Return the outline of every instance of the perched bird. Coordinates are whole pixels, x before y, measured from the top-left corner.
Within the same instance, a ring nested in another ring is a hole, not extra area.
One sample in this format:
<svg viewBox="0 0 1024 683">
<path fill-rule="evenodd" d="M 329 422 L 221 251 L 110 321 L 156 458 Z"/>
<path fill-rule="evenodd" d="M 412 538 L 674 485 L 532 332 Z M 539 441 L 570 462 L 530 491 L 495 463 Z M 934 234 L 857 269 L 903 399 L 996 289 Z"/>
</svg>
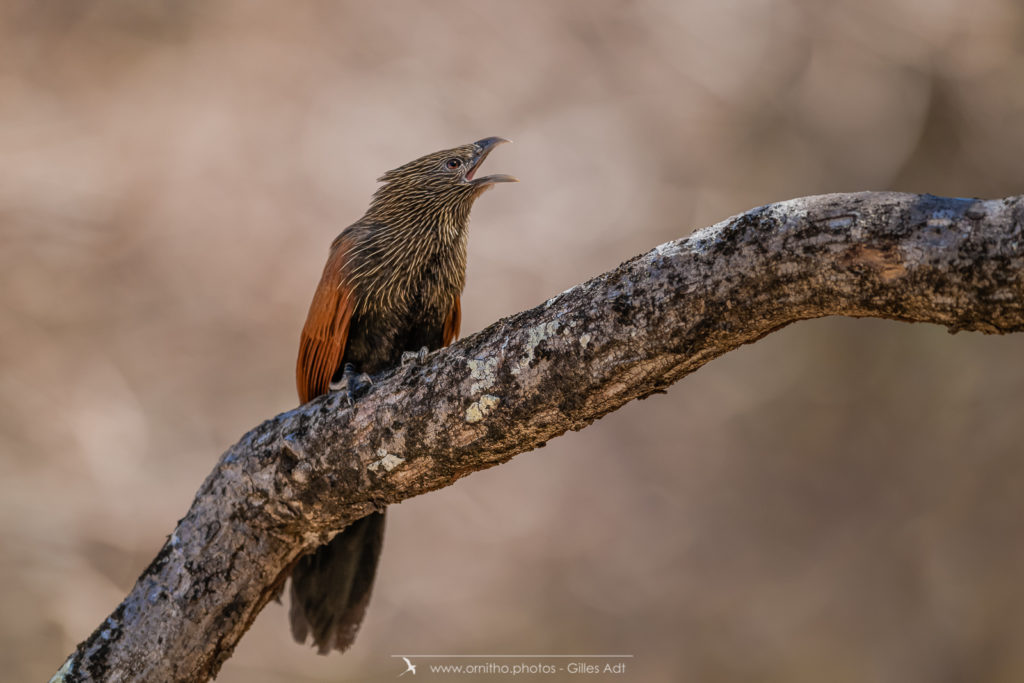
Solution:
<svg viewBox="0 0 1024 683">
<path fill-rule="evenodd" d="M 465 281 L 467 232 L 470 210 L 476 198 L 496 183 L 517 181 L 510 175 L 477 176 L 477 170 L 494 147 L 508 140 L 492 137 L 469 144 L 430 154 L 385 173 L 365 215 L 335 238 L 301 333 L 296 375 L 299 398 L 302 404 L 331 390 L 345 391 L 350 402 L 365 388 L 371 376 L 402 362 L 404 354 L 436 349 L 451 343 L 459 334 L 461 316 L 460 297 Z M 382 543 L 385 516 L 376 512 L 346 527 L 327 544 L 300 559 L 292 572 L 290 618 L 293 637 L 302 644 L 310 634 L 320 653 L 346 649 L 353 643 L 369 600 Z"/>
</svg>

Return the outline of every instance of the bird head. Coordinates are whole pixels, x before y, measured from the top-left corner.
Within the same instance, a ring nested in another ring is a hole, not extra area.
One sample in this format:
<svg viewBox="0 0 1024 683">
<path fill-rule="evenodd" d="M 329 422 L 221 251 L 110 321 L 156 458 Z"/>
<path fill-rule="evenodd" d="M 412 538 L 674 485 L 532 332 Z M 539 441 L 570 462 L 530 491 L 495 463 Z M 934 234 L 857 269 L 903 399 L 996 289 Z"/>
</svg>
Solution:
<svg viewBox="0 0 1024 683">
<path fill-rule="evenodd" d="M 431 205 L 464 208 L 468 209 L 477 196 L 497 183 L 519 181 L 515 177 L 504 174 L 479 176 L 478 172 L 483 162 L 495 147 L 509 141 L 499 137 L 490 137 L 472 143 L 426 155 L 388 172 L 378 179 L 383 184 L 374 195 L 373 206 L 382 209 L 394 208 L 395 204 L 410 205 Z"/>
</svg>

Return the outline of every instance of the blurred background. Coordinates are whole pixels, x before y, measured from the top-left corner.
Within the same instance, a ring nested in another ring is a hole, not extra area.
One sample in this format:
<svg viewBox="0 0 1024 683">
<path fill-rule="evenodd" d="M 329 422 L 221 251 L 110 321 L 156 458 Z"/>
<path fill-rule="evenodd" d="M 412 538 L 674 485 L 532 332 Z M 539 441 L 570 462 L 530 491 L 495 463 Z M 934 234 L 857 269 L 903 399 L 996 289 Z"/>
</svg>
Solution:
<svg viewBox="0 0 1024 683">
<path fill-rule="evenodd" d="M 0 636 L 0 671 L 11 681 L 45 680 L 119 602 L 170 532 L 222 451 L 260 420 L 296 406 L 293 372 L 298 333 L 332 237 L 362 213 L 381 173 L 419 155 L 494 134 L 515 139 L 487 163 L 524 181 L 489 192 L 474 209 L 462 332 L 469 334 L 666 241 L 760 204 L 816 193 L 878 189 L 988 197 L 1024 192 L 1024 12 L 1015 0 L 690 0 L 683 2 L 177 2 L 7 2 L 0 6 Z M 873 320 L 828 319 L 797 324 L 719 359 L 659 397 L 633 404 L 590 427 L 442 491 L 393 507 L 375 599 L 353 651 L 324 658 L 290 641 L 284 605 L 270 604 L 220 673 L 224 682 L 391 680 L 401 668 L 390 653 L 626 653 L 635 655 L 622 681 L 1024 681 L 1024 335 L 1000 338 Z"/>
</svg>

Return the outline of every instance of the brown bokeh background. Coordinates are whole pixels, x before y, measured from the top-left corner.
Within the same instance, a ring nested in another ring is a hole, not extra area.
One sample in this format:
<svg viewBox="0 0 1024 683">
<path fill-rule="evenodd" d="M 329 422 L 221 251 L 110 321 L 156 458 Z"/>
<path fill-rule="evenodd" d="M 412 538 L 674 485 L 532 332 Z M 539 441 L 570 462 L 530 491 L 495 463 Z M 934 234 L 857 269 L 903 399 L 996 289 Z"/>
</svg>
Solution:
<svg viewBox="0 0 1024 683">
<path fill-rule="evenodd" d="M 880 189 L 991 197 L 1024 192 L 1024 14 L 1016 0 L 746 0 L 518 2 L 36 2 L 6 2 L 0 10 L 0 340 L 0 670 L 5 680 L 44 680 L 115 606 L 161 544 L 222 451 L 258 421 L 296 405 L 292 374 L 297 335 L 331 238 L 363 211 L 380 173 L 423 153 L 496 134 L 516 140 L 491 157 L 489 168 L 524 180 L 488 193 L 474 210 L 463 333 L 535 304 L 644 250 L 762 203 L 823 192 Z M 830 319 L 797 324 L 714 362 L 664 395 L 632 405 L 539 451 L 393 509 L 375 599 L 353 652 L 324 658 L 291 642 L 282 605 L 269 605 L 221 672 L 221 682 L 392 680 L 401 668 L 390 653 L 634 653 L 625 681 L 1019 681 L 1024 679 L 1024 337 L 989 337 L 873 320 Z"/>
</svg>

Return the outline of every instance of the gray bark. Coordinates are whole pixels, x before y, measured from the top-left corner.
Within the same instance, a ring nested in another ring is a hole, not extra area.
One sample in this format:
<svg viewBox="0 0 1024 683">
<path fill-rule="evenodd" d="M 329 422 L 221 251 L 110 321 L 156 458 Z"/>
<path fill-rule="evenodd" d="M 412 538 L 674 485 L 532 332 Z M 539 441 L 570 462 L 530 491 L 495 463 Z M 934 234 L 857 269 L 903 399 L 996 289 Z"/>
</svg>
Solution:
<svg viewBox="0 0 1024 683">
<path fill-rule="evenodd" d="M 124 601 L 68 659 L 54 680 L 206 681 L 216 673 L 265 604 L 277 594 L 295 559 L 352 521 L 386 505 L 450 485 L 467 474 L 505 462 L 569 430 L 579 430 L 631 400 L 659 392 L 716 357 L 796 321 L 832 315 L 865 316 L 944 325 L 949 329 L 1001 333 L 1024 331 L 1024 196 L 984 201 L 888 193 L 860 193 L 801 198 L 755 209 L 643 254 L 528 311 L 506 318 L 417 364 L 387 372 L 352 408 L 332 394 L 262 423 L 229 449 L 201 486 L 190 509 Z"/>
</svg>

